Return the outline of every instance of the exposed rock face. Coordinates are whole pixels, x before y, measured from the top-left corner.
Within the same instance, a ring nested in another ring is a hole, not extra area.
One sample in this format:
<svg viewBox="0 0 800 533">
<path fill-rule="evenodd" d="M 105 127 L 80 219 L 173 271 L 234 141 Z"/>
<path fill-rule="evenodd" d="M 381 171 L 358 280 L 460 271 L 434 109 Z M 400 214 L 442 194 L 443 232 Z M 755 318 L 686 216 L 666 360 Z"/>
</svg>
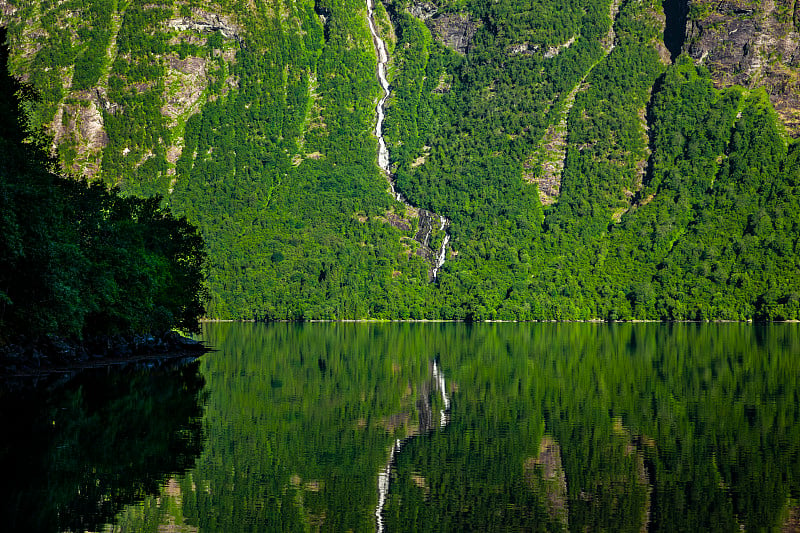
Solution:
<svg viewBox="0 0 800 533">
<path fill-rule="evenodd" d="M 446 15 L 441 15 L 431 19 L 432 30 L 438 39 L 446 46 L 462 54 L 467 52 L 470 44 L 478 28 L 477 24 L 473 21 L 465 14 L 448 14 Z"/>
<path fill-rule="evenodd" d="M 96 101 L 101 109 L 106 112 L 111 114 L 115 114 L 119 108 L 117 104 L 109 100 L 107 94 L 106 89 L 102 87 L 98 87 L 95 91 L 95 95 Z"/>
<path fill-rule="evenodd" d="M 422 20 L 426 20 L 432 17 L 436 14 L 438 10 L 437 6 L 432 3 L 426 2 L 419 2 L 421 3 L 416 3 L 409 7 L 409 12 L 414 16 Z"/>
<path fill-rule="evenodd" d="M 442 44 L 460 53 L 465 54 L 478 28 L 478 23 L 474 21 L 465 13 L 439 13 L 436 5 L 430 2 L 416 2 L 409 7 L 409 11 L 412 15 L 425 22 L 431 31 Z"/>
<path fill-rule="evenodd" d="M 523 179 L 529 183 L 537 183 L 540 200 L 543 205 L 553 204 L 557 199 L 560 193 L 562 175 L 566 159 L 568 135 L 568 118 L 579 92 L 587 91 L 589 85 L 585 82 L 594 66 L 566 96 L 564 100 L 564 105 L 557 122 L 552 123 L 545 132 L 538 150 L 523 163 Z M 606 55 L 610 54 L 615 45 L 616 35 L 614 23 L 620 8 L 621 0 L 613 0 L 609 9 L 609 16 L 611 23 L 607 34 L 602 42 Z M 544 54 L 545 59 L 553 58 L 574 44 L 576 38 L 572 37 L 566 42 L 548 49 Z M 510 53 L 522 53 L 529 54 L 539 50 L 538 46 L 531 47 L 526 43 L 512 48 Z"/>
<path fill-rule="evenodd" d="M 172 51 L 158 53 L 146 58 L 137 56 L 127 49 L 118 57 L 117 39 L 126 20 L 128 5 L 121 5 L 110 13 L 109 37 L 96 60 L 103 63 L 97 79 L 90 87 L 74 85 L 72 66 L 44 70 L 50 78 L 47 82 L 60 88 L 61 98 L 56 104 L 54 116 L 37 117 L 52 130 L 54 152 L 59 149 L 65 169 L 91 179 L 100 177 L 102 164 L 110 148 L 126 156 L 132 151 L 129 141 L 121 140 L 119 130 L 106 131 L 111 115 L 122 123 L 130 113 L 123 95 L 145 95 L 158 102 L 169 133 L 158 140 L 165 154 L 166 175 L 175 177 L 175 163 L 183 150 L 183 128 L 189 117 L 199 112 L 204 104 L 225 95 L 239 84 L 228 67 L 236 62 L 236 53 L 242 46 L 244 31 L 231 14 L 210 12 L 197 8 L 185 9 L 174 6 L 171 17 L 148 30 L 166 37 Z M 86 6 L 77 10 L 58 2 L 50 6 L 35 2 L 13 2 L 0 0 L 0 23 L 19 27 L 21 31 L 9 33 L 12 72 L 24 82 L 29 82 L 37 52 L 52 47 L 58 31 L 71 36 L 73 49 L 88 46 L 82 31 L 90 27 L 91 8 Z M 117 65 L 126 63 L 139 67 L 148 64 L 164 74 L 148 76 L 147 80 L 128 78 L 125 68 L 119 69 Z M 140 149 L 137 166 L 153 156 L 158 150 L 155 145 Z M 205 49 L 211 34 L 220 34 L 225 42 L 212 50 Z M 104 179 L 118 183 L 123 177 L 107 175 Z M 39 19 L 48 16 L 50 26 L 43 26 Z M 212 80 L 221 82 L 210 91 L 209 86 Z M 174 47 L 186 45 L 183 53 L 178 53 Z M 156 5 L 147 5 L 144 10 L 161 9 Z"/>
<path fill-rule="evenodd" d="M 409 221 L 393 212 L 386 213 L 387 222 L 394 227 L 403 231 L 411 231 L 412 227 Z"/>
<path fill-rule="evenodd" d="M 414 238 L 420 245 L 417 254 L 427 260 L 432 262 L 435 258 L 435 253 L 430 247 L 431 237 L 435 228 L 438 226 L 439 216 L 424 209 L 419 209 L 419 223 L 418 230 Z"/>
<path fill-rule="evenodd" d="M 0 15 L 6 16 L 8 17 L 13 16 L 16 12 L 16 8 L 8 3 L 7 0 L 0 0 Z"/>
<path fill-rule="evenodd" d="M 534 155 L 523 163 L 523 179 L 529 183 L 537 183 L 540 199 L 543 205 L 549 205 L 555 202 L 560 192 L 561 180 L 565 162 L 568 130 L 567 121 L 569 113 L 573 106 L 578 92 L 587 88 L 583 82 L 573 88 L 567 96 L 559 121 L 551 125 L 546 131 L 539 148 Z"/>
<path fill-rule="evenodd" d="M 510 55 L 532 55 L 539 50 L 540 46 L 526 42 L 522 43 L 511 45 L 506 49 Z"/>
<path fill-rule="evenodd" d="M 406 206 L 405 213 L 399 214 L 393 211 L 389 211 L 376 219 L 407 233 L 413 229 L 413 220 L 417 219 L 417 228 L 412 239 L 407 239 L 409 244 L 412 240 L 418 244 L 407 246 L 406 250 L 409 255 L 414 254 L 423 259 L 432 263 L 436 262 L 438 252 L 432 248 L 434 237 L 443 232 L 441 218 L 438 214 L 422 209 L 411 206 Z M 358 217 L 359 221 L 366 222 L 367 217 Z"/>
<path fill-rule="evenodd" d="M 108 137 L 105 130 L 102 112 L 104 102 L 108 106 L 108 101 L 101 100 L 99 91 L 82 91 L 75 95 L 81 103 L 71 103 L 62 105 L 54 121 L 54 142 L 56 146 L 65 142 L 74 146 L 77 153 L 77 159 L 84 164 L 75 163 L 70 170 L 78 174 L 83 174 L 91 179 L 99 171 L 101 151 L 108 143 Z"/>
<path fill-rule="evenodd" d="M 237 26 L 233 24 L 225 18 L 217 14 L 196 10 L 193 17 L 184 17 L 170 20 L 167 24 L 168 28 L 180 31 L 186 31 L 191 30 L 203 33 L 213 33 L 219 31 L 224 38 L 229 39 L 235 39 L 241 42 L 240 32 Z"/>
<path fill-rule="evenodd" d="M 166 86 L 170 88 L 170 94 L 165 100 L 162 110 L 162 115 L 171 119 L 173 128 L 179 117 L 199 112 L 202 103 L 201 99 L 204 91 L 208 85 L 207 58 L 189 56 L 182 61 L 174 54 L 167 57 Z"/>
<path fill-rule="evenodd" d="M 685 50 L 693 59 L 709 68 L 717 86 L 724 87 L 737 84 L 749 87 L 765 87 L 776 110 L 793 136 L 800 135 L 800 34 L 797 30 L 797 25 L 800 20 L 800 3 L 795 0 L 766 0 L 762 2 L 743 0 L 716 1 L 708 0 L 691 0 L 690 19 L 687 24 Z"/>
</svg>

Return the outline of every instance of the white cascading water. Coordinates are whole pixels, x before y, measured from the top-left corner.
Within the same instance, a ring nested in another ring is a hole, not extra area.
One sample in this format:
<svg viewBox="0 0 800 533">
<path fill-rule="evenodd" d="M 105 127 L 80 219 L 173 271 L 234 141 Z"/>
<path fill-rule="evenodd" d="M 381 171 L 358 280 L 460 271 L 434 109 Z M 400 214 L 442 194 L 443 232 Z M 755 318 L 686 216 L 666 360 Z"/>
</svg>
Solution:
<svg viewBox="0 0 800 533">
<path fill-rule="evenodd" d="M 378 140 L 378 165 L 387 175 L 392 194 L 395 199 L 408 207 L 413 208 L 402 195 L 396 190 L 389 166 L 390 162 L 388 147 L 383 136 L 382 129 L 385 116 L 385 105 L 390 95 L 390 88 L 387 78 L 388 53 L 385 42 L 378 35 L 374 20 L 374 13 L 373 0 L 366 0 L 368 15 L 368 23 L 377 55 L 377 76 L 384 93 L 376 105 L 376 118 L 375 135 Z M 376 531 L 380 533 L 384 531 L 383 511 L 389 491 L 391 473 L 395 458 L 406 440 L 397 439 L 392 446 L 386 466 L 378 475 L 378 504 L 375 510 L 376 524 Z M 450 403 L 446 393 L 446 381 L 435 360 L 433 366 L 433 375 L 434 381 L 442 396 L 444 407 L 441 411 L 440 427 L 445 427 L 448 422 Z M 450 238 L 446 232 L 441 247 L 437 255 L 435 264 L 431 276 L 435 279 L 446 258 L 446 248 Z M 440 216 L 440 230 L 444 232 L 450 223 L 444 216 Z"/>
<path fill-rule="evenodd" d="M 441 247 L 436 259 L 436 263 L 432 271 L 432 277 L 435 279 L 437 276 L 439 269 L 444 265 L 446 257 L 446 248 L 449 242 L 450 238 L 449 233 L 445 233 Z M 440 230 L 445 231 L 447 226 L 449 225 L 449 221 L 443 216 L 440 216 L 440 220 L 441 224 Z"/>
<path fill-rule="evenodd" d="M 379 144 L 378 155 L 378 163 L 380 168 L 389 174 L 389 155 L 388 148 L 382 133 L 382 126 L 385 116 L 385 105 L 390 95 L 390 88 L 387 77 L 388 51 L 385 43 L 378 35 L 374 20 L 374 13 L 373 0 L 366 0 L 368 15 L 368 23 L 377 55 L 377 76 L 384 93 L 376 107 L 377 118 L 375 132 Z M 395 197 L 399 198 L 395 191 Z M 393 193 L 394 188 L 392 183 Z"/>
<path fill-rule="evenodd" d="M 394 180 L 390 171 L 390 164 L 389 151 L 382 132 L 383 124 L 385 117 L 385 105 L 390 95 L 390 86 L 387 78 L 388 52 L 385 42 L 378 34 L 374 19 L 374 0 L 366 0 L 368 15 L 367 20 L 377 57 L 377 76 L 383 91 L 383 95 L 379 100 L 376 106 L 376 118 L 375 135 L 378 140 L 378 165 L 387 175 L 391 191 L 395 199 L 412 209 L 414 207 L 396 190 Z M 434 280 L 446 259 L 446 247 L 449 242 L 449 234 L 446 233 L 439 251 L 436 257 L 436 261 L 431 273 Z M 449 222 L 445 217 L 440 215 L 441 227 L 442 232 L 449 226 Z"/>
</svg>

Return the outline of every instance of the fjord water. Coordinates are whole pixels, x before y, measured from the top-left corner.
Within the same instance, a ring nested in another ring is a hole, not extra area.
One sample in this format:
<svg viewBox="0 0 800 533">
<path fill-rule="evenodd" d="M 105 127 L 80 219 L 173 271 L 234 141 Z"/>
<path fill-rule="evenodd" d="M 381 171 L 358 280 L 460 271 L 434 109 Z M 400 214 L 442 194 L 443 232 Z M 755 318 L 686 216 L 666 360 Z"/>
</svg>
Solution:
<svg viewBox="0 0 800 533">
<path fill-rule="evenodd" d="M 2 397 L 7 432 L 5 461 L 18 465 L 4 484 L 4 512 L 28 530 L 193 531 L 481 531 L 733 531 L 789 530 L 800 522 L 800 325 L 696 324 L 264 324 L 205 324 L 202 337 L 218 350 L 202 357 L 198 364 L 168 371 L 161 369 L 101 373 L 49 393 L 45 415 L 36 446 L 12 445 L 18 432 L 7 413 L 19 408 L 19 398 Z M 49 501 L 47 520 L 33 521 L 40 501 Z M 388 471 L 388 487 L 379 505 L 379 477 Z M 29 406 L 25 417 L 38 417 Z"/>
</svg>

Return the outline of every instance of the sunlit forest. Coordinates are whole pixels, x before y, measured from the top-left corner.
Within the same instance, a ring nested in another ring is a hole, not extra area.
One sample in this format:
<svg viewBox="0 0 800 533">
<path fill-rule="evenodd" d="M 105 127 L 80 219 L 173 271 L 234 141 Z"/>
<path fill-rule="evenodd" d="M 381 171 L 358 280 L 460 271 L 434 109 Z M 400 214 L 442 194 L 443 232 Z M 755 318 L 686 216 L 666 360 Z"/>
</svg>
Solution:
<svg viewBox="0 0 800 533">
<path fill-rule="evenodd" d="M 390 196 L 388 178 L 376 167 L 375 106 L 380 94 L 365 2 L 359 0 L 271 1 L 252 6 L 228 0 L 207 8 L 187 0 L 119 3 L 102 1 L 35 6 L 20 2 L 7 18 L 11 72 L 25 79 L 38 96 L 26 108 L 30 129 L 48 134 L 63 166 L 132 197 L 162 197 L 162 205 L 200 228 L 208 257 L 205 315 L 210 318 L 273 320 L 350 319 L 541 320 L 800 320 L 799 152 L 762 88 L 718 87 L 707 70 L 680 53 L 686 14 L 675 2 L 645 1 L 450 0 L 433 3 L 434 15 L 409 0 L 376 2 L 375 24 L 388 47 L 391 90 L 384 127 L 395 185 L 412 206 L 446 216 L 450 226 L 430 232 L 430 248 L 437 249 L 449 233 L 444 265 L 435 277 L 418 235 L 418 213 Z M 91 120 L 102 126 L 103 139 L 92 145 L 80 131 Z M 213 26 L 211 30 L 186 29 L 186 20 Z M 447 37 L 458 30 L 462 45 L 454 46 Z"/>
</svg>

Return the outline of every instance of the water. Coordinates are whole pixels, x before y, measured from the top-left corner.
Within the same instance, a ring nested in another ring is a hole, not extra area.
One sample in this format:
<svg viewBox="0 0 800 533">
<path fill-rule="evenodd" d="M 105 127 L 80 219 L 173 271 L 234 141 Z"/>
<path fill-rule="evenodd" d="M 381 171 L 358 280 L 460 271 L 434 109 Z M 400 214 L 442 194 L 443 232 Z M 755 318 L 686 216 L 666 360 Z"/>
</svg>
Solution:
<svg viewBox="0 0 800 533">
<path fill-rule="evenodd" d="M 383 135 L 383 123 L 385 119 L 385 113 L 386 103 L 391 95 L 390 86 L 387 77 L 387 68 L 389 60 L 388 50 L 384 41 L 379 35 L 376 28 L 374 17 L 374 7 L 373 0 L 366 0 L 368 26 L 372 37 L 377 59 L 376 72 L 383 94 L 376 104 L 376 124 L 374 133 L 378 141 L 378 165 L 384 172 L 389 182 L 391 192 L 395 199 L 409 208 L 414 208 L 400 192 L 396 190 L 394 179 L 391 173 L 389 151 Z M 431 279 L 436 279 L 440 270 L 446 259 L 446 250 L 450 237 L 446 232 L 439 250 L 434 257 L 434 262 L 431 272 Z M 440 230 L 445 232 L 449 226 L 449 220 L 441 215 L 434 215 L 439 217 L 440 223 Z M 420 239 L 419 235 L 414 237 L 424 246 L 428 246 L 430 234 Z"/>
<path fill-rule="evenodd" d="M 377 60 L 377 75 L 383 94 L 376 106 L 376 120 L 375 135 L 379 141 L 378 160 L 379 167 L 388 174 L 390 170 L 389 166 L 390 162 L 388 148 L 382 133 L 382 127 L 385 116 L 385 105 L 390 95 L 390 86 L 386 76 L 387 72 L 387 66 L 389 59 L 387 48 L 385 42 L 379 36 L 377 32 L 374 20 L 374 15 L 373 0 L 366 0 L 367 12 L 367 20 L 368 24 L 376 52 Z M 403 197 L 395 191 L 393 182 L 390 178 L 390 183 L 396 199 L 404 202 Z"/>
<path fill-rule="evenodd" d="M 348 324 L 206 324 L 203 336 L 218 348 L 193 366 L 101 372 L 31 390 L 0 394 L 0 415 L 4 433 L 1 459 L 4 477 L 0 522 L 14 531 L 106 530 L 117 531 L 688 531 L 792 530 L 800 521 L 800 325 L 692 324 Z"/>
</svg>

